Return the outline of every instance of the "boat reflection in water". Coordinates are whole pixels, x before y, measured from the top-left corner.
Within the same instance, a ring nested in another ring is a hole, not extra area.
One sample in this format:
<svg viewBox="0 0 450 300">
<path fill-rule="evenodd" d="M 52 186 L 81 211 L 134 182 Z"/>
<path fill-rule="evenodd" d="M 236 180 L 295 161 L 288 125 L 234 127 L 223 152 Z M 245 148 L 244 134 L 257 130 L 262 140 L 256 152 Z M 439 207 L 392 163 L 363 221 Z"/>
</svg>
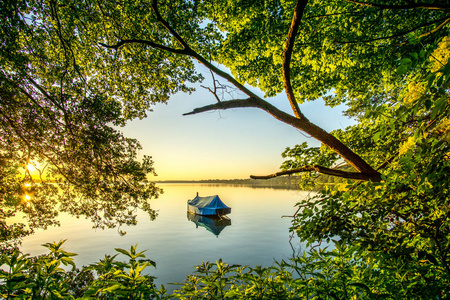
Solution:
<svg viewBox="0 0 450 300">
<path fill-rule="evenodd" d="M 231 226 L 231 219 L 225 216 L 206 216 L 194 214 L 188 212 L 187 215 L 188 220 L 192 221 L 196 224 L 196 228 L 200 227 L 204 227 L 205 228 L 212 233 L 217 237 L 219 236 L 219 235 L 225 227 L 230 226 Z"/>
</svg>

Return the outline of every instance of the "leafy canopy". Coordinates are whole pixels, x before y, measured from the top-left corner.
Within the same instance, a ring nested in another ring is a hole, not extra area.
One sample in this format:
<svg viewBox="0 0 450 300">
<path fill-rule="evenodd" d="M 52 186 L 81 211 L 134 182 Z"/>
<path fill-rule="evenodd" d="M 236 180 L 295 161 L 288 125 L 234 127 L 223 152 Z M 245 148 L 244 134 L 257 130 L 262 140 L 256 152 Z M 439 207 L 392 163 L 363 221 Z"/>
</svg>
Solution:
<svg viewBox="0 0 450 300">
<path fill-rule="evenodd" d="M 158 194 L 155 186 L 139 184 L 148 172 L 153 172 L 150 157 L 136 162 L 138 142 L 124 137 L 115 128 L 134 118 L 143 118 L 153 102 L 166 102 L 173 93 L 193 91 L 187 84 L 199 81 L 204 77 L 196 72 L 194 61 L 204 65 L 214 74 L 213 104 L 194 109 L 188 115 L 219 109 L 255 107 L 264 110 L 279 120 L 308 134 L 322 142 L 321 149 L 310 148 L 304 144 L 288 148 L 283 154 L 288 158 L 281 171 L 263 178 L 307 172 L 306 181 L 320 174 L 350 179 L 346 185 L 338 185 L 319 193 L 315 199 L 300 204 L 291 229 L 309 243 L 335 238 L 337 248 L 351 256 L 348 261 L 369 263 L 376 278 L 364 287 L 357 272 L 352 275 L 353 287 L 363 288 L 369 297 L 444 298 L 449 296 L 450 254 L 448 210 L 449 188 L 449 84 L 450 80 L 449 1 L 393 1 L 375 0 L 368 2 L 353 0 L 253 1 L 195 0 L 101 1 L 50 0 L 2 2 L 0 30 L 5 40 L 0 46 L 0 92 L 2 107 L 0 114 L 2 178 L 2 216 L 12 216 L 26 190 L 16 173 L 20 166 L 32 161 L 48 164 L 49 177 L 71 183 L 61 197 L 68 210 L 77 215 L 85 214 L 101 224 L 109 225 L 111 220 L 128 223 L 129 207 L 143 207 L 151 212 L 147 199 Z M 345 103 L 349 107 L 345 113 L 357 121 L 357 125 L 328 133 L 309 121 L 298 105 L 322 97 L 329 106 Z M 247 97 L 239 99 L 218 97 L 216 81 L 221 77 Z M 51 214 L 52 197 L 47 192 L 41 196 L 42 200 L 19 206 Z M 284 90 L 293 110 L 293 114 L 280 111 L 270 98 Z M 257 95 L 246 86 L 257 87 L 265 93 L 265 99 Z M 53 186 L 42 184 L 39 188 L 57 193 Z M 325 295 L 336 298 L 333 289 L 324 288 Z M 75 186 L 81 192 L 80 197 L 71 197 Z M 87 200 L 96 206 L 81 205 Z M 25 180 L 30 180 L 30 173 L 25 171 Z M 232 74 L 223 71 L 221 66 L 228 68 Z M 21 227 L 12 228 L 12 235 Z M 342 298 L 348 298 L 344 288 Z"/>
</svg>

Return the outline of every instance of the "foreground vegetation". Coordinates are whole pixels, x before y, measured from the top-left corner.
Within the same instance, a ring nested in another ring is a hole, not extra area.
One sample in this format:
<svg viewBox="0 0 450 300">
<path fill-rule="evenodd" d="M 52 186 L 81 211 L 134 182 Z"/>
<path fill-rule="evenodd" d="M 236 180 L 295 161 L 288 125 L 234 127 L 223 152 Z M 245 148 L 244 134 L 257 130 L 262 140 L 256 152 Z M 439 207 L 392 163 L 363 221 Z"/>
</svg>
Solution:
<svg viewBox="0 0 450 300">
<path fill-rule="evenodd" d="M 288 261 L 275 262 L 270 268 L 230 265 L 220 260 L 215 263 L 203 262 L 194 274 L 187 276 L 184 283 L 176 284 L 180 286 L 169 296 L 164 286 L 157 287 L 147 267 L 156 267 L 155 262 L 145 258 L 144 251 L 138 252 L 136 244 L 128 250 L 115 249 L 129 260 L 123 262 L 116 259 L 117 255 L 108 256 L 96 263 L 78 270 L 73 262 L 74 253 L 66 252 L 62 247 L 63 242 L 43 245 L 49 250 L 49 254 L 36 257 L 29 257 L 15 250 L 11 253 L 2 253 L 0 262 L 4 267 L 0 274 L 0 296 L 4 299 L 447 299 L 450 295 L 448 278 L 427 276 L 412 273 L 405 277 L 405 268 L 383 269 L 380 265 L 380 261 L 361 256 L 357 247 L 349 247 L 340 242 L 335 243 L 335 248 L 329 251 L 314 249 Z M 417 263 L 424 264 L 419 257 Z"/>
</svg>

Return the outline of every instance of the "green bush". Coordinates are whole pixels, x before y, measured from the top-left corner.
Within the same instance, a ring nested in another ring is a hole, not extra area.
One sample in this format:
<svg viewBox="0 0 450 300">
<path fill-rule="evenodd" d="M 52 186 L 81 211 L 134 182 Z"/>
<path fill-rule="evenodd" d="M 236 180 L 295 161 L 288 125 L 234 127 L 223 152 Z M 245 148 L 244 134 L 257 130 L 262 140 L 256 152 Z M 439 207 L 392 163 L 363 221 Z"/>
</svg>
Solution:
<svg viewBox="0 0 450 300">
<path fill-rule="evenodd" d="M 129 251 L 117 248 L 118 254 L 112 256 L 106 255 L 105 258 L 80 270 L 76 268 L 72 258 L 77 254 L 67 252 L 62 249 L 63 241 L 56 243 L 43 245 L 49 249 L 49 254 L 36 257 L 29 257 L 16 249 L 11 254 L 3 253 L 0 258 L 0 298 L 5 299 L 445 299 L 448 295 L 448 287 L 441 285 L 439 289 L 436 283 L 448 284 L 448 278 L 428 276 L 431 281 L 428 289 L 422 287 L 425 282 L 420 282 L 420 274 L 411 273 L 412 269 L 408 269 L 408 262 L 398 260 L 396 269 L 392 263 L 388 266 L 382 259 L 376 259 L 357 246 L 348 247 L 343 241 L 334 241 L 334 246 L 326 249 L 314 248 L 288 261 L 275 262 L 271 267 L 229 265 L 220 260 L 215 263 L 203 262 L 194 273 L 188 276 L 171 295 L 167 295 L 167 291 L 163 284 L 159 289 L 154 283 L 154 279 L 145 269 L 150 266 L 155 267 L 155 262 L 145 258 L 144 251 L 137 252 L 137 246 L 132 246 Z M 129 260 L 123 263 L 115 259 L 120 254 L 126 256 Z M 423 257 L 417 257 L 417 263 L 423 263 Z M 422 289 L 417 289 L 414 285 L 419 285 Z M 430 268 L 431 274 L 435 270 Z"/>
</svg>

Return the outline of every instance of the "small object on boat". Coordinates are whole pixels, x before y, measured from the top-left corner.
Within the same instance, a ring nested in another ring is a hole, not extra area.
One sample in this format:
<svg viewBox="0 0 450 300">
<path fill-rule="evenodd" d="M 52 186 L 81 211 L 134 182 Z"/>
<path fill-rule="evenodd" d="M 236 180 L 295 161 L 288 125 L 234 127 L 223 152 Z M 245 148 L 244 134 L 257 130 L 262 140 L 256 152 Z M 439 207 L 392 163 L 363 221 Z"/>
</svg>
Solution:
<svg viewBox="0 0 450 300">
<path fill-rule="evenodd" d="M 197 192 L 197 196 L 192 200 L 188 200 L 187 205 L 187 209 L 189 213 L 200 215 L 209 216 L 222 216 L 231 213 L 231 208 L 225 205 L 221 200 L 218 195 L 203 197 L 199 197 Z"/>
</svg>

